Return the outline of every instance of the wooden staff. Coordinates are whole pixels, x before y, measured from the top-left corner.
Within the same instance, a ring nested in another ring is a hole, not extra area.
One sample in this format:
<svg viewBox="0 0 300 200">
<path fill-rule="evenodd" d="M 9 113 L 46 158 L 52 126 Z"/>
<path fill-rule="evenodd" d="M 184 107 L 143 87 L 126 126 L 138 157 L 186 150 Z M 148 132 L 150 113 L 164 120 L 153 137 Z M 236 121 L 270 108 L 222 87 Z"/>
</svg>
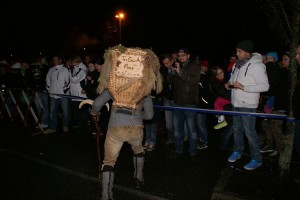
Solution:
<svg viewBox="0 0 300 200">
<path fill-rule="evenodd" d="M 102 133 L 100 128 L 98 124 L 98 119 L 96 118 L 100 116 L 98 115 L 92 115 L 92 119 L 97 132 L 97 136 L 96 138 L 98 155 L 99 167 L 99 178 L 101 178 L 101 169 L 102 163 L 101 154 L 101 150 L 100 141 Z M 85 100 L 83 100 L 79 105 L 79 110 L 84 104 L 88 104 L 93 105 L 93 100 L 87 99 Z M 108 109 L 109 111 L 109 105 L 107 102 L 105 105 Z"/>
<path fill-rule="evenodd" d="M 101 178 L 101 168 L 102 164 L 101 153 L 101 147 L 100 143 L 102 134 L 100 126 L 98 124 L 97 115 L 93 115 L 92 118 L 93 122 L 97 132 L 96 138 L 97 146 L 98 157 L 99 165 L 99 169 L 98 173 L 99 173 L 98 177 Z"/>
</svg>

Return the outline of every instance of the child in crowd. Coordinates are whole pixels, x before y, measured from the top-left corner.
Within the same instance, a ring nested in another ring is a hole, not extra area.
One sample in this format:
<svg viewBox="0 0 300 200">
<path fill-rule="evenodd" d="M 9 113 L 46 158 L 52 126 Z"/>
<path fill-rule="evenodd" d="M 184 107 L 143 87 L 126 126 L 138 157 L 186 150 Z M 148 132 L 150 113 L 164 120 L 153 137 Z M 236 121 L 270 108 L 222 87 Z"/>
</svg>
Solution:
<svg viewBox="0 0 300 200">
<path fill-rule="evenodd" d="M 98 79 L 100 74 L 96 69 L 96 67 L 94 63 L 90 62 L 87 66 L 88 70 L 86 78 L 86 83 L 84 87 L 84 91 L 89 99 L 90 99 L 94 100 L 98 95 L 96 91 L 96 90 L 98 86 Z"/>
<path fill-rule="evenodd" d="M 225 88 L 224 85 L 228 80 L 226 79 L 228 79 L 225 75 L 225 71 L 219 66 L 215 66 L 212 70 L 213 77 L 212 78 L 211 85 L 213 94 L 216 96 L 216 100 L 214 102 L 214 109 L 217 110 L 224 110 L 224 106 L 230 104 L 230 91 Z M 224 115 L 218 115 L 218 124 L 214 126 L 214 129 L 220 129 L 227 126 L 227 122 Z"/>
</svg>

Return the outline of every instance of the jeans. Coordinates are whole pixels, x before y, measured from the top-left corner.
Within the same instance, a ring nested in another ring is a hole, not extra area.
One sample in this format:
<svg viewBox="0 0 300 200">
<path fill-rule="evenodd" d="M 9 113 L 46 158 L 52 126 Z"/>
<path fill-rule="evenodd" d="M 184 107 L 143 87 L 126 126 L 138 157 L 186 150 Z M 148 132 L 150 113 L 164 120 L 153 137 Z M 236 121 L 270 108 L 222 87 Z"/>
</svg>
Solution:
<svg viewBox="0 0 300 200">
<path fill-rule="evenodd" d="M 144 123 L 145 133 L 145 143 L 151 144 L 154 145 L 156 144 L 156 135 L 157 123 L 146 122 Z"/>
<path fill-rule="evenodd" d="M 156 138 L 157 124 L 159 123 L 160 119 L 160 113 L 161 111 L 155 108 L 153 118 L 150 120 L 146 120 L 144 121 L 145 133 L 145 143 L 148 143 L 154 145 L 156 144 Z"/>
<path fill-rule="evenodd" d="M 300 155 L 300 119 L 296 119 L 295 124 L 294 139 L 294 148 L 295 150 L 299 157 Z"/>
<path fill-rule="evenodd" d="M 165 110 L 165 119 L 166 127 L 168 138 L 169 141 L 171 142 L 175 142 L 174 129 L 173 116 L 172 118 L 173 112 L 172 110 Z M 172 100 L 170 100 L 164 97 L 163 100 L 163 105 L 166 106 L 173 106 L 173 104 Z"/>
<path fill-rule="evenodd" d="M 233 118 L 233 125 L 234 143 L 233 150 L 236 151 L 241 154 L 244 150 L 244 132 L 248 140 L 249 147 L 251 158 L 257 161 L 258 162 L 262 162 L 262 157 L 260 153 L 260 141 L 259 137 L 256 132 L 256 117 L 252 116 L 244 116 L 234 115 Z M 256 108 L 245 108 L 233 107 L 233 111 L 244 112 L 256 112 Z"/>
<path fill-rule="evenodd" d="M 195 112 L 179 110 L 174 110 L 173 113 L 173 118 L 175 130 L 175 139 L 176 153 L 181 154 L 183 154 L 184 146 L 184 123 L 186 122 L 188 128 L 189 140 L 189 155 L 192 156 L 197 155 L 197 150 L 196 146 L 197 136 L 196 117 L 197 113 Z M 198 106 L 192 106 L 192 108 L 196 108 Z"/>
<path fill-rule="evenodd" d="M 58 114 L 59 110 L 59 106 L 61 107 L 62 117 L 62 126 L 64 127 L 68 127 L 69 125 L 70 118 L 69 115 L 69 99 L 67 98 L 57 98 L 57 99 L 50 97 L 50 120 L 49 129 L 51 129 L 56 130 L 57 126 Z"/>
<path fill-rule="evenodd" d="M 232 147 L 231 139 L 233 135 L 233 126 L 231 125 L 229 125 L 225 127 L 223 131 L 221 140 L 220 149 L 223 150 L 227 150 L 228 146 Z"/>
<path fill-rule="evenodd" d="M 199 113 L 197 113 L 197 121 L 198 135 L 199 139 L 200 139 L 204 142 L 208 142 L 208 138 L 207 123 L 206 125 L 207 119 L 207 114 Z"/>
<path fill-rule="evenodd" d="M 48 105 L 49 97 L 48 93 L 44 92 L 36 92 L 35 105 L 38 113 L 37 114 L 38 116 L 41 115 L 41 123 L 44 125 L 49 125 L 49 107 Z"/>
</svg>

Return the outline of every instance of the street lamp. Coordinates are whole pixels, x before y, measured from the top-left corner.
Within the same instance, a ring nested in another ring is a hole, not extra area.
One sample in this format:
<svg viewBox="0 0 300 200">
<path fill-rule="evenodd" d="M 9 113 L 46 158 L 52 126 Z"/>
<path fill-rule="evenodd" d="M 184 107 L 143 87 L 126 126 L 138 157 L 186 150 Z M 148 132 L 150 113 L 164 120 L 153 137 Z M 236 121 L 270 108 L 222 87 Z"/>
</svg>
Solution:
<svg viewBox="0 0 300 200">
<path fill-rule="evenodd" d="M 120 36 L 119 41 L 121 45 L 122 37 L 121 33 L 122 29 L 122 20 L 125 16 L 126 15 L 122 12 L 118 13 L 115 17 L 119 19 L 119 38 Z"/>
</svg>

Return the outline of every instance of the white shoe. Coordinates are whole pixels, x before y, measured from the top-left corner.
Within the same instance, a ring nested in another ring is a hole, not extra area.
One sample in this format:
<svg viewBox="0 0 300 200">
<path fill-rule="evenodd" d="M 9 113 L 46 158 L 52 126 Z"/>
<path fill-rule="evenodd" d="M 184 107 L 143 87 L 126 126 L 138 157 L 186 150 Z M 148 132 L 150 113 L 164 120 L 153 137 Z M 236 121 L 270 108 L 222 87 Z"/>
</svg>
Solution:
<svg viewBox="0 0 300 200">
<path fill-rule="evenodd" d="M 151 152 L 152 151 L 155 149 L 155 145 L 154 144 L 150 144 L 146 150 L 147 151 Z"/>
<path fill-rule="evenodd" d="M 34 128 L 38 129 L 41 128 L 45 129 L 48 128 L 48 125 L 45 125 L 41 123 L 41 124 L 38 125 Z"/>
</svg>

